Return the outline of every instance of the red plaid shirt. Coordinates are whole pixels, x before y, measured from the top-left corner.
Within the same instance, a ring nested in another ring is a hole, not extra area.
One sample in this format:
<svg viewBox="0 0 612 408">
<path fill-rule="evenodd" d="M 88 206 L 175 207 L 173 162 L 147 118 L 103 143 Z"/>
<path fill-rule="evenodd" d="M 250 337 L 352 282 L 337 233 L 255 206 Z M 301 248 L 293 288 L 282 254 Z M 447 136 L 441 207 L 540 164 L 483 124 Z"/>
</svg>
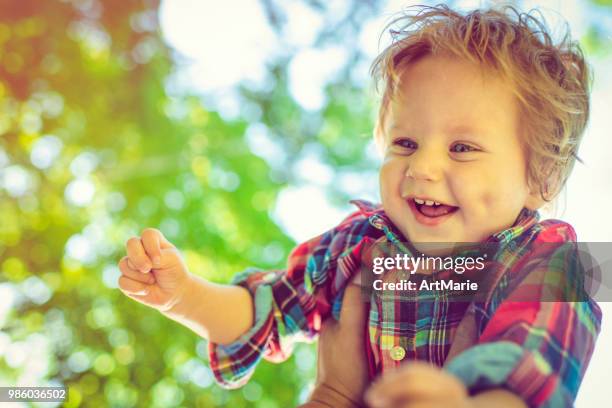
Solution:
<svg viewBox="0 0 612 408">
<path fill-rule="evenodd" d="M 512 227 L 493 235 L 489 240 L 505 249 L 498 255 L 508 267 L 497 272 L 501 275 L 486 301 L 461 302 L 451 301 L 448 297 L 419 292 L 418 297 L 407 302 L 395 291 L 372 297 L 367 305 L 369 316 L 365 334 L 370 378 L 410 360 L 425 360 L 444 368 L 461 379 L 471 392 L 497 387 L 505 387 L 520 396 L 531 406 L 559 407 L 572 405 L 594 348 L 601 321 L 601 312 L 595 301 L 555 302 L 524 301 L 520 296 L 520 289 L 510 290 L 508 284 L 515 276 L 528 283 L 536 275 L 522 276 L 521 269 L 533 256 L 538 243 L 576 241 L 575 233 L 570 225 L 558 220 L 538 221 L 537 213 L 524 209 Z M 291 253 L 286 270 L 274 271 L 247 270 L 235 277 L 233 283 L 246 287 L 254 295 L 255 323 L 251 329 L 230 345 L 209 344 L 211 367 L 218 383 L 227 388 L 239 387 L 247 382 L 261 358 L 278 363 L 289 357 L 294 341 L 315 339 L 323 320 L 330 317 L 338 319 L 345 287 L 358 272 L 364 248 L 375 243 L 401 244 L 402 236 L 380 207 L 364 201 L 354 200 L 359 209 L 335 228 L 296 247 Z M 533 290 L 538 284 L 537 280 L 525 286 Z M 559 268 L 558 261 L 544 266 Z"/>
</svg>

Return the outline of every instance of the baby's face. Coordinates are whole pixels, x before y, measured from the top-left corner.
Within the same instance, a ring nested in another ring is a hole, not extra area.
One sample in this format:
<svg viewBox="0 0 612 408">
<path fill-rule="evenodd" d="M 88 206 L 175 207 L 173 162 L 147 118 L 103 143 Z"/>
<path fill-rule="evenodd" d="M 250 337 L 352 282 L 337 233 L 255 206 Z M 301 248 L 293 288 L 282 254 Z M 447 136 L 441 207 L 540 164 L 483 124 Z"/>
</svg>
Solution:
<svg viewBox="0 0 612 408">
<path fill-rule="evenodd" d="M 519 109 L 511 89 L 498 77 L 464 61 L 448 57 L 428 56 L 407 67 L 402 76 L 401 91 L 390 105 L 385 128 L 385 156 L 380 172 L 381 198 L 386 213 L 402 233 L 413 242 L 481 242 L 491 235 L 512 225 L 523 207 L 535 209 L 539 206 L 539 193 L 531 193 L 527 183 L 526 160 L 519 138 Z"/>
</svg>

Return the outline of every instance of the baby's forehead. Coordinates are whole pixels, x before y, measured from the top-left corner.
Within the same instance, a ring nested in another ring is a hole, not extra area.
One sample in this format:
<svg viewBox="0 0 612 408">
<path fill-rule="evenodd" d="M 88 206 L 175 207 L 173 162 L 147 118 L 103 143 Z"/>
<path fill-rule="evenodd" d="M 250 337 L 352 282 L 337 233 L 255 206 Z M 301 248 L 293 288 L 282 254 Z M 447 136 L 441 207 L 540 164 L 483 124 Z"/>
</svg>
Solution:
<svg viewBox="0 0 612 408">
<path fill-rule="evenodd" d="M 411 127 L 427 122 L 443 124 L 445 128 L 457 130 L 468 127 L 508 125 L 517 120 L 518 103 L 514 90 L 503 77 L 493 72 L 487 72 L 477 65 L 457 59 L 430 57 L 406 68 L 387 102 L 385 117 L 386 128 Z"/>
<path fill-rule="evenodd" d="M 435 77 L 436 82 L 445 87 L 450 91 L 455 87 L 457 81 L 468 82 L 473 86 L 489 86 L 493 85 L 505 88 L 514 92 L 517 87 L 515 81 L 505 72 L 497 68 L 494 64 L 483 61 L 477 61 L 445 53 L 427 53 L 416 59 L 412 59 L 399 64 L 397 68 L 397 74 L 391 85 L 391 93 L 401 97 L 410 86 L 420 79 L 431 77 Z"/>
</svg>

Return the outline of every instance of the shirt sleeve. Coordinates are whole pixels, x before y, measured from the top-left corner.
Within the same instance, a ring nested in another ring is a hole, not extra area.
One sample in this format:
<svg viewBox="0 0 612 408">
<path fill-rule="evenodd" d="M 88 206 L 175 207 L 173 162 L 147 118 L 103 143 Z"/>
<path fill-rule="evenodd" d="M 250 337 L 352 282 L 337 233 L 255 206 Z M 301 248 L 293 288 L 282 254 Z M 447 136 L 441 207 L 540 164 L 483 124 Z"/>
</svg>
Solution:
<svg viewBox="0 0 612 408">
<path fill-rule="evenodd" d="M 531 407 L 572 407 L 585 372 L 593 352 L 601 324 L 601 309 L 586 293 L 576 294 L 579 290 L 574 286 L 582 283 L 579 275 L 581 269 L 567 262 L 566 252 L 557 250 L 546 261 L 540 262 L 524 276 L 520 285 L 514 286 L 510 293 L 500 302 L 491 302 L 484 307 L 483 315 L 491 316 L 478 338 L 477 344 L 457 355 L 444 368 L 459 377 L 473 394 L 491 388 L 503 387 L 517 394 Z M 570 293 L 569 298 L 559 301 L 553 301 L 549 293 Z M 544 301 L 533 298 L 538 293 Z"/>
<path fill-rule="evenodd" d="M 339 226 L 296 247 L 289 256 L 286 270 L 266 271 L 251 268 L 235 276 L 232 283 L 245 287 L 252 295 L 254 307 L 254 325 L 232 344 L 222 345 L 209 342 L 209 356 L 211 368 L 217 383 L 226 388 L 236 388 L 245 384 L 253 373 L 256 365 L 263 358 L 274 363 L 287 359 L 296 341 L 312 341 L 319 332 L 323 320 L 329 316 L 341 301 L 341 295 L 354 270 L 350 259 L 359 251 L 358 244 L 363 235 L 368 219 L 358 210 L 345 219 Z"/>
<path fill-rule="evenodd" d="M 592 302 L 547 302 L 526 304 L 525 302 L 505 302 L 500 306 L 476 345 L 459 354 L 445 368 L 460 378 L 473 394 L 489 388 L 501 387 L 506 388 L 518 395 L 531 407 L 572 407 L 581 381 L 594 349 L 595 341 L 600 329 L 601 313 L 598 306 Z"/>
</svg>

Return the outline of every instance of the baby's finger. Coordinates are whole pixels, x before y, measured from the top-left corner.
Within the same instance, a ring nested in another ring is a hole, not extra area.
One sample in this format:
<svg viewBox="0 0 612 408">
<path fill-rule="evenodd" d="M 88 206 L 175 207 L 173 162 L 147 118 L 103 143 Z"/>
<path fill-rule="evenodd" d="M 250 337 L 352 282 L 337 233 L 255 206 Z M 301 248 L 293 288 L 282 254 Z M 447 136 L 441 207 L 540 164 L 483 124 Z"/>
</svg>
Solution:
<svg viewBox="0 0 612 408">
<path fill-rule="evenodd" d="M 127 251 L 127 255 L 130 261 L 135 268 L 141 272 L 145 273 L 149 272 L 152 266 L 151 262 L 145 252 L 140 238 L 136 237 L 132 237 L 127 241 L 126 245 Z"/>
<path fill-rule="evenodd" d="M 395 407 L 399 401 L 413 400 L 435 396 L 439 390 L 437 385 L 429 381 L 425 381 L 417 375 L 411 375 L 414 373 L 409 370 L 401 369 L 395 372 L 391 372 L 384 375 L 368 389 L 365 399 L 372 408 Z"/>
<path fill-rule="evenodd" d="M 120 261 L 118 265 L 121 272 L 124 276 L 142 283 L 151 284 L 155 283 L 155 277 L 150 273 L 144 274 L 131 267 L 129 259 L 126 255 Z"/>
<path fill-rule="evenodd" d="M 176 248 L 171 242 L 169 242 L 161 232 L 162 231 L 157 231 L 159 232 L 160 242 L 160 246 L 163 251 L 163 249 Z"/>
<path fill-rule="evenodd" d="M 122 275 L 119 277 L 118 284 L 119 289 L 127 295 L 147 295 L 149 292 L 149 287 L 145 284 L 134 280 Z"/>
<path fill-rule="evenodd" d="M 141 240 L 145 251 L 152 261 L 154 267 L 159 267 L 161 262 L 161 239 L 163 236 L 160 231 L 153 228 L 146 228 L 141 234 Z"/>
<path fill-rule="evenodd" d="M 138 269 L 132 262 L 132 260 L 131 262 L 128 256 L 127 260 L 127 264 L 130 269 L 137 271 Z"/>
</svg>

